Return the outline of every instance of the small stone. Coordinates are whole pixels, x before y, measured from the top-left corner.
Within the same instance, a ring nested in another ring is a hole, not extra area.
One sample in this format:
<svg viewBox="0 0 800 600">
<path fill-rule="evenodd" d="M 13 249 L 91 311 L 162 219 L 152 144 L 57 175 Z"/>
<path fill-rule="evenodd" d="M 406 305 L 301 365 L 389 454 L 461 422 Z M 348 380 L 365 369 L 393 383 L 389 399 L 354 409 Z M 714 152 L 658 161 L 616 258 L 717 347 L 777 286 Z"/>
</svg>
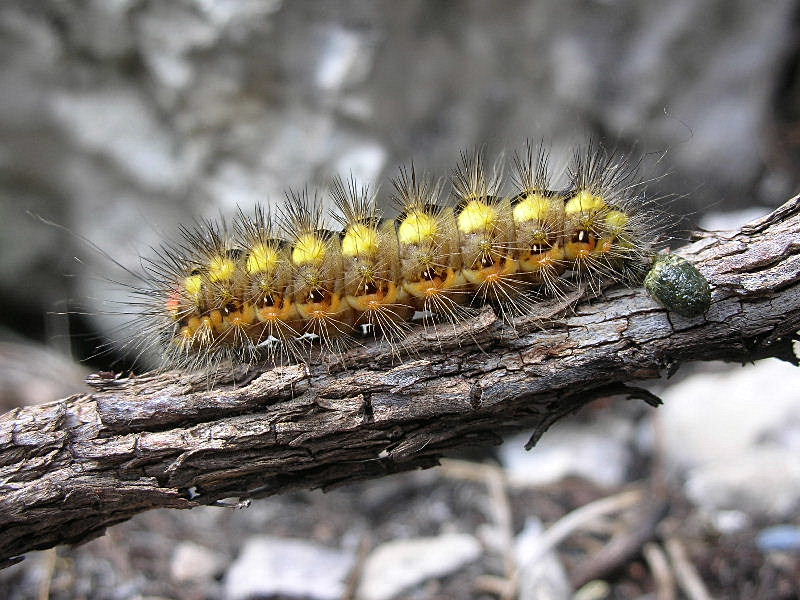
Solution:
<svg viewBox="0 0 800 600">
<path fill-rule="evenodd" d="M 178 582 L 196 582 L 213 579 L 222 567 L 221 557 L 208 548 L 192 542 L 182 542 L 175 549 L 172 556 L 170 571 L 172 579 Z"/>
<path fill-rule="evenodd" d="M 568 476 L 579 476 L 606 488 L 613 488 L 625 482 L 626 473 L 631 462 L 631 446 L 635 432 L 632 424 L 627 420 L 609 415 L 601 415 L 592 423 L 564 422 L 554 425 L 538 443 L 532 453 L 523 449 L 529 435 L 514 436 L 506 440 L 500 451 L 501 461 L 514 485 L 527 486 L 539 486 L 557 482 Z"/>
<path fill-rule="evenodd" d="M 717 531 L 723 534 L 733 534 L 744 530 L 750 525 L 751 521 L 747 514 L 739 510 L 721 510 L 716 512 L 712 516 L 712 521 Z"/>
<path fill-rule="evenodd" d="M 429 538 L 402 539 L 388 542 L 377 547 L 367 558 L 357 596 L 358 600 L 389 600 L 396 597 L 402 592 L 430 579 L 442 577 L 457 571 L 461 567 L 480 558 L 482 551 L 481 545 L 476 538 L 468 534 L 451 533 Z"/>
<path fill-rule="evenodd" d="M 757 545 L 762 552 L 791 552 L 800 553 L 800 527 L 792 525 L 779 525 L 763 529 L 757 537 Z"/>
<path fill-rule="evenodd" d="M 754 448 L 746 455 L 742 455 L 732 462 L 713 462 L 689 472 L 685 488 L 687 496 L 694 503 L 709 512 L 719 508 L 728 510 L 738 508 L 751 515 L 773 518 L 781 518 L 790 516 L 800 500 L 800 466 L 797 462 L 796 454 L 790 454 L 783 450 L 771 448 Z"/>
<path fill-rule="evenodd" d="M 249 538 L 240 555 L 231 566 L 224 578 L 224 599 L 229 600 L 247 600 L 251 598 L 271 597 L 294 598 L 306 600 L 337 600 L 345 595 L 347 578 L 355 564 L 355 553 L 329 548 L 309 541 L 265 536 Z"/>
</svg>

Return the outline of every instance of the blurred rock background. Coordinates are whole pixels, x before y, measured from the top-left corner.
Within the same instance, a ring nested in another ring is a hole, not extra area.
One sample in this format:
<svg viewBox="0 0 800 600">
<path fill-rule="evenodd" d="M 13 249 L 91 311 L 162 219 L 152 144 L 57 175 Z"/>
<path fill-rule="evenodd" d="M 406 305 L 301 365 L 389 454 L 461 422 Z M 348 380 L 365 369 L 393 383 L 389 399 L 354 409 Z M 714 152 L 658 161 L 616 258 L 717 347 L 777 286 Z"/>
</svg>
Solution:
<svg viewBox="0 0 800 600">
<path fill-rule="evenodd" d="M 323 185 L 333 174 L 353 172 L 362 181 L 382 185 L 406 161 L 445 175 L 463 149 L 485 143 L 490 154 L 517 147 L 528 137 L 547 139 L 559 158 L 591 134 L 622 151 L 649 155 L 652 195 L 671 197 L 670 210 L 708 228 L 735 226 L 784 202 L 800 183 L 800 4 L 794 0 L 652 0 L 456 2 L 284 2 L 273 0 L 4 0 L 0 6 L 0 378 L 3 408 L 60 397 L 78 389 L 84 372 L 64 357 L 72 356 L 107 369 L 114 356 L 92 357 L 97 340 L 114 339 L 118 321 L 104 315 L 118 297 L 103 280 L 126 278 L 113 262 L 80 240 L 87 238 L 129 268 L 184 221 L 280 200 L 287 186 Z M 674 580 L 681 546 L 717 597 L 796 597 L 798 533 L 798 378 L 794 368 L 770 361 L 744 369 L 718 365 L 684 368 L 684 380 L 665 387 L 666 408 L 655 412 L 624 404 L 596 407 L 548 433 L 535 453 L 521 454 L 521 440 L 510 440 L 499 452 L 473 456 L 490 462 L 401 476 L 327 494 L 305 493 L 257 503 L 245 511 L 219 509 L 145 514 L 81 549 L 42 553 L 0 574 L 10 597 L 175 598 L 481 598 L 485 597 L 566 598 L 579 586 L 584 598 L 652 597 L 667 584 L 656 576 L 662 555 Z M 664 478 L 670 507 L 650 536 L 655 543 L 587 583 L 577 577 L 609 538 L 642 528 L 641 518 L 602 520 L 540 553 L 542 532 L 569 511 L 588 501 L 651 482 L 653 475 Z M 259 572 L 279 560 L 296 567 Z M 56 222 L 71 232 L 45 224 L 31 214 Z"/>
</svg>

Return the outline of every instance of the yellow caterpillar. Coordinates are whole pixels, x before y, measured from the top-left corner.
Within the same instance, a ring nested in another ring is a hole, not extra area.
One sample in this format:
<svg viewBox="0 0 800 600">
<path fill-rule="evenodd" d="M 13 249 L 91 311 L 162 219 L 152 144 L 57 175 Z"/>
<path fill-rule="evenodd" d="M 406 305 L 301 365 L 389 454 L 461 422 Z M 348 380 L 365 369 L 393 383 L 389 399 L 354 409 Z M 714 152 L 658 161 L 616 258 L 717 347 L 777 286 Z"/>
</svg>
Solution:
<svg viewBox="0 0 800 600">
<path fill-rule="evenodd" d="M 329 192 L 336 211 L 326 215 L 321 197 L 304 192 L 290 192 L 277 216 L 257 206 L 252 216 L 240 211 L 229 230 L 224 222 L 205 222 L 182 230 L 179 243 L 163 247 L 162 255 L 149 263 L 144 287 L 138 289 L 148 324 L 140 333 L 139 345 L 158 344 L 163 350 L 165 365 L 198 368 L 229 361 L 237 363 L 306 361 L 315 345 L 336 354 L 367 333 L 400 349 L 415 313 L 432 328 L 464 319 L 481 305 L 490 304 L 504 318 L 535 310 L 537 300 L 564 294 L 570 287 L 582 287 L 595 294 L 606 281 L 640 282 L 651 265 L 658 235 L 637 179 L 635 165 L 593 143 L 575 153 L 563 189 L 554 189 L 546 148 L 529 144 L 514 156 L 512 176 L 506 181 L 499 163 L 488 169 L 482 152 L 464 155 L 451 177 L 450 193 L 445 195 L 442 184 L 405 167 L 392 182 L 395 219 L 386 219 L 377 207 L 375 193 L 351 180 L 334 179 Z M 328 230 L 329 217 L 340 225 L 336 231 Z"/>
</svg>

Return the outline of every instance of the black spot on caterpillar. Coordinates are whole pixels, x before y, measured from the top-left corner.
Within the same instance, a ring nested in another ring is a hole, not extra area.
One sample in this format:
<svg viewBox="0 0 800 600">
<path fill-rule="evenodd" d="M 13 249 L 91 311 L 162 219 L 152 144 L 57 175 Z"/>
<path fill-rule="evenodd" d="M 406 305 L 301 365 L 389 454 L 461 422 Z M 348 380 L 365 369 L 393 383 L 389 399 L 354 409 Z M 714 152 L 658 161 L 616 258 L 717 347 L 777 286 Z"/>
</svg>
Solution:
<svg viewBox="0 0 800 600">
<path fill-rule="evenodd" d="M 384 218 L 372 190 L 351 180 L 333 179 L 329 193 L 335 211 L 325 211 L 320 194 L 291 191 L 274 215 L 261 206 L 249 214 L 241 210 L 232 223 L 208 220 L 181 229 L 178 241 L 162 245 L 157 256 L 144 262 L 131 304 L 136 310 L 128 346 L 138 352 L 159 348 L 164 366 L 195 369 L 269 361 L 276 363 L 309 361 L 316 349 L 338 354 L 367 335 L 387 344 L 399 355 L 415 314 L 432 330 L 468 318 L 487 303 L 505 320 L 536 311 L 537 302 L 578 289 L 596 296 L 609 281 L 639 286 L 653 261 L 661 238 L 661 214 L 644 192 L 635 163 L 594 143 L 576 151 L 560 182 L 551 168 L 547 149 L 530 143 L 513 157 L 513 176 L 505 179 L 500 161 L 488 167 L 482 151 L 464 154 L 452 173 L 449 194 L 432 177 L 418 174 L 414 167 L 402 168 L 392 183 L 396 219 Z M 701 314 L 708 306 L 708 287 L 693 267 L 669 257 L 658 258 L 646 284 L 655 297 L 680 314 Z M 329 229 L 331 220 L 339 225 L 336 231 Z"/>
</svg>

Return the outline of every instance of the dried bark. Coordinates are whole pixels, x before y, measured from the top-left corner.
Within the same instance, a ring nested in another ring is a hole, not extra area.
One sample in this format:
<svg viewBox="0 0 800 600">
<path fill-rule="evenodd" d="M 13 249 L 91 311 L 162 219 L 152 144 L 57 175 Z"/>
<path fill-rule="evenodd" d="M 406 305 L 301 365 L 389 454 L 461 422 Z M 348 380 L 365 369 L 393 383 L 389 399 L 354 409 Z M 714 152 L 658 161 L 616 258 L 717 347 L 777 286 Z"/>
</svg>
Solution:
<svg viewBox="0 0 800 600">
<path fill-rule="evenodd" d="M 545 304 L 536 315 L 518 319 L 516 333 L 486 309 L 476 320 L 460 324 L 437 340 L 419 331 L 408 341 L 411 357 L 399 362 L 382 346 L 363 347 L 346 354 L 346 371 L 339 361 L 240 373 L 240 382 L 219 381 L 208 391 L 206 378 L 178 373 L 151 374 L 125 380 L 89 379 L 96 391 L 43 405 L 15 409 L 0 418 L 0 564 L 8 564 L 27 551 L 89 540 L 102 534 L 107 527 L 153 507 L 189 508 L 233 497 L 242 499 L 266 496 L 295 488 L 322 488 L 410 469 L 433 466 L 444 451 L 469 444 L 499 443 L 502 430 L 533 428 L 531 446 L 552 423 L 600 395 L 622 394 L 655 403 L 653 396 L 623 383 L 668 374 L 684 361 L 719 359 L 741 361 L 790 354 L 790 340 L 800 326 L 800 196 L 738 232 L 710 233 L 678 252 L 693 261 L 713 284 L 713 305 L 704 317 L 689 319 L 666 313 L 643 289 L 610 289 L 601 300 L 580 303 L 564 318 L 557 303 Z"/>
</svg>

